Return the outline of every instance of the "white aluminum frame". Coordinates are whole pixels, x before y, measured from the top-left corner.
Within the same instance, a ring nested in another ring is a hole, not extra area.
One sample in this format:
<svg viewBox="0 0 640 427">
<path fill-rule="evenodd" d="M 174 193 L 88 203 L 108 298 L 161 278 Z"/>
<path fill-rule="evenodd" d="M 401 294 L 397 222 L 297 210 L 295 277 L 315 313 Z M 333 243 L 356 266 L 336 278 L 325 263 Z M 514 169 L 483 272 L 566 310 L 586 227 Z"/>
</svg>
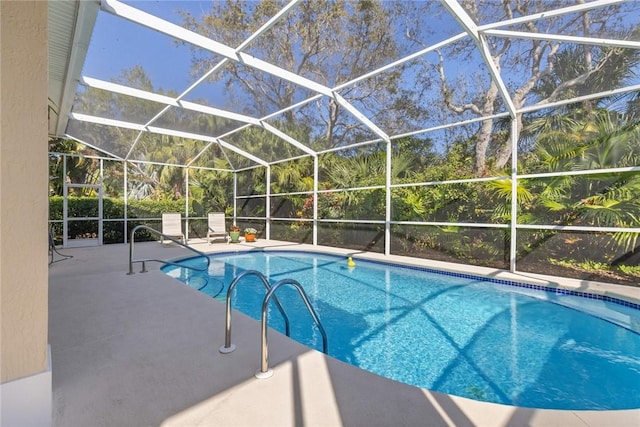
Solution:
<svg viewBox="0 0 640 427">
<path fill-rule="evenodd" d="M 63 185 L 63 248 L 93 246 L 100 246 L 103 242 L 103 191 L 102 184 L 67 183 Z M 69 188 L 85 188 L 97 190 L 98 196 L 98 217 L 68 217 L 68 196 Z M 76 243 L 75 239 L 69 239 L 68 234 L 69 229 L 68 224 L 71 221 L 97 221 L 98 225 L 97 235 L 97 239 L 82 239 L 81 244 L 71 244 L 71 242 Z M 64 172 L 64 176 L 66 176 L 66 157 L 63 168 Z M 100 174 L 102 177 L 102 161 L 100 164 Z"/>
<path fill-rule="evenodd" d="M 640 172 L 640 166 L 619 168 L 525 174 L 517 175 L 517 161 L 512 161 L 512 176 L 504 176 L 438 181 L 392 184 L 387 180 L 384 185 L 319 190 L 317 186 L 318 182 L 318 158 L 314 155 L 314 191 L 304 191 L 277 193 L 270 193 L 270 174 L 267 170 L 267 192 L 263 194 L 239 195 L 237 189 L 237 171 L 234 171 L 233 218 L 234 226 L 238 220 L 253 221 L 265 221 L 265 238 L 269 239 L 271 232 L 270 225 L 272 221 L 289 222 L 313 222 L 313 245 L 318 245 L 318 225 L 327 223 L 376 224 L 385 226 L 385 244 L 384 251 L 386 255 L 391 254 L 390 241 L 390 225 L 432 226 L 441 227 L 452 226 L 470 228 L 485 228 L 510 230 L 511 236 L 517 236 L 511 239 L 509 258 L 510 271 L 516 272 L 516 247 L 518 230 L 542 230 L 611 233 L 621 232 L 640 233 L 640 228 L 583 226 L 554 225 L 546 224 L 517 224 L 517 199 L 515 195 L 518 180 L 554 177 L 560 176 L 593 175 L 629 172 Z M 511 179 L 512 189 L 511 216 L 515 219 L 506 224 L 428 221 L 392 221 L 390 209 L 391 203 L 391 190 L 395 188 L 484 182 Z M 365 191 L 367 190 L 385 190 L 385 219 L 369 219 L 353 220 L 318 218 L 317 203 L 319 194 L 352 191 Z M 312 194 L 314 198 L 313 218 L 298 218 L 272 217 L 270 213 L 270 198 Z M 103 176 L 104 160 L 123 162 L 124 172 L 123 190 L 125 209 L 124 217 L 125 243 L 127 239 L 128 221 L 127 203 L 128 181 L 128 163 L 168 164 L 153 162 L 141 162 L 97 156 L 83 156 L 100 160 L 100 176 Z M 237 201 L 243 199 L 265 199 L 266 216 L 237 216 Z M 197 217 L 190 217 L 188 213 L 189 199 L 189 167 L 181 165 L 171 165 L 184 168 L 186 186 L 185 197 L 185 221 L 203 218 Z M 102 185 L 88 184 L 69 184 L 76 187 L 86 187 L 100 190 L 100 219 L 102 215 Z M 66 176 L 66 157 L 83 157 L 77 154 L 51 153 L 64 156 L 63 168 Z M 100 244 L 102 244 L 102 222 L 100 222 Z M 66 189 L 65 184 L 64 212 L 66 213 Z M 67 219 L 65 214 L 63 221 L 65 227 Z M 517 159 L 517 151 L 514 151 L 514 159 Z M 121 219 L 111 219 L 116 222 Z M 64 229 L 64 236 L 68 232 Z M 389 170 L 386 176 L 390 176 Z"/>
<path fill-rule="evenodd" d="M 518 206 L 516 197 L 518 180 L 571 175 L 591 175 L 640 171 L 640 166 L 597 170 L 525 174 L 519 176 L 517 168 L 518 153 L 515 116 L 521 114 L 598 98 L 640 91 L 640 84 L 545 104 L 541 103 L 516 109 L 498 68 L 493 64 L 486 37 L 508 37 L 522 39 L 532 39 L 640 50 L 640 41 L 534 33 L 509 30 L 515 25 L 547 18 L 579 13 L 614 4 L 624 3 L 626 0 L 598 0 L 479 26 L 456 0 L 440 0 L 444 7 L 462 27 L 462 32 L 332 88 L 323 85 L 255 57 L 245 52 L 246 48 L 294 9 L 301 0 L 292 0 L 236 48 L 215 41 L 116 0 L 101 0 L 102 10 L 221 56 L 220 61 L 175 98 L 85 76 L 80 77 L 80 85 L 163 104 L 163 109 L 145 123 L 141 124 L 70 112 L 69 119 L 136 130 L 138 134 L 124 159 L 70 135 L 66 136 L 109 155 L 111 160 L 124 161 L 125 227 L 125 242 L 127 226 L 127 201 L 128 163 L 147 163 L 183 167 L 187 186 L 185 206 L 186 219 L 188 224 L 189 184 L 189 169 L 222 170 L 192 165 L 196 160 L 214 145 L 219 146 L 231 168 L 225 171 L 234 172 L 233 216 L 235 225 L 237 219 L 265 221 L 266 238 L 271 236 L 270 221 L 309 221 L 308 219 L 271 217 L 271 197 L 308 194 L 313 194 L 313 245 L 318 243 L 318 223 L 352 223 L 385 224 L 385 254 L 390 254 L 391 225 L 455 226 L 509 229 L 512 237 L 510 245 L 510 271 L 516 271 L 516 238 L 518 229 L 535 229 L 567 231 L 640 233 L 640 228 L 590 227 L 518 224 L 517 219 Z M 434 126 L 397 135 L 389 135 L 338 93 L 343 89 L 467 38 L 473 41 L 484 61 L 491 79 L 497 86 L 507 111 L 487 116 Z M 510 175 L 495 177 L 413 183 L 393 184 L 391 180 L 392 142 L 397 139 L 504 117 L 511 117 L 512 154 Z M 481 182 L 511 179 L 511 221 L 507 224 L 391 221 L 392 192 L 394 188 Z M 317 93 L 307 99 L 260 118 L 248 116 L 183 100 L 186 96 L 209 77 L 223 68 L 230 61 L 235 61 L 308 89 Z M 376 140 L 355 142 L 347 146 L 331 148 L 316 151 L 270 124 L 268 120 L 321 98 L 330 97 L 377 136 Z M 318 155 L 375 144 L 386 143 L 385 185 L 322 190 L 318 188 L 319 166 Z M 385 220 L 347 220 L 318 218 L 318 196 L 324 193 L 381 189 L 385 191 Z M 186 165 L 139 161 L 131 158 L 136 145 L 146 131 L 154 133 L 204 141 L 207 145 Z M 302 151 L 303 155 L 269 162 L 257 155 L 238 148 L 223 139 L 250 126 L 258 126 Z M 169 108 L 178 108 L 237 121 L 241 126 L 220 135 L 205 135 L 168 129 L 153 125 Z M 312 156 L 314 185 L 312 192 L 271 193 L 271 165 L 301 158 Z M 266 167 L 266 195 L 237 195 L 237 173 L 257 167 Z M 265 197 L 265 217 L 237 217 L 237 200 Z M 228 150 L 251 161 L 254 165 L 241 168 L 231 162 L 227 154 Z"/>
</svg>

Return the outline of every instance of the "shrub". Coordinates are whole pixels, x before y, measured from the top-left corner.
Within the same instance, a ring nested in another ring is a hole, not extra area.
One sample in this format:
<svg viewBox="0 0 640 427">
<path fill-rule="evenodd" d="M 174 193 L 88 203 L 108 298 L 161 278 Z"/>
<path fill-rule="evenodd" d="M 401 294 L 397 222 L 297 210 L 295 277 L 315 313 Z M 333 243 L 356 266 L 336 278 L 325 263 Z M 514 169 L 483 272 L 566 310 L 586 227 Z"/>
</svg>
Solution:
<svg viewBox="0 0 640 427">
<path fill-rule="evenodd" d="M 158 229 L 160 225 L 160 221 L 151 218 L 160 218 L 163 212 L 180 212 L 184 214 L 185 200 L 129 200 L 127 206 L 128 229 L 129 233 L 136 225 L 146 225 Z M 69 196 L 67 208 L 69 217 L 98 217 L 98 198 L 81 196 L 82 197 Z M 103 221 L 103 243 L 124 243 L 124 221 Z M 124 200 L 117 198 L 103 197 L 103 216 L 104 220 L 115 219 L 123 219 L 125 211 Z M 53 221 L 59 221 L 63 220 L 64 201 L 62 196 L 50 196 L 49 201 L 49 219 Z M 91 234 L 95 232 L 95 221 L 75 221 L 70 224 L 69 235 L 73 236 Z M 141 230 L 136 235 L 136 240 L 156 240 L 156 236 L 152 236 L 147 230 Z M 61 234 L 62 225 L 54 227 L 57 235 Z"/>
</svg>

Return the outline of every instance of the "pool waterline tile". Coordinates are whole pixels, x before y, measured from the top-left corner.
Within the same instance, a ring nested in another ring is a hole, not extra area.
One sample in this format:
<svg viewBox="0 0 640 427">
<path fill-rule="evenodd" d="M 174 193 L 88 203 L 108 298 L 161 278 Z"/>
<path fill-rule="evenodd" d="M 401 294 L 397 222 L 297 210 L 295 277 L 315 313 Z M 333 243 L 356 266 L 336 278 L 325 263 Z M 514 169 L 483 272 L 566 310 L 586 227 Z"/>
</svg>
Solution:
<svg viewBox="0 0 640 427">
<path fill-rule="evenodd" d="M 488 282 L 503 285 L 536 290 L 558 295 L 568 295 L 614 303 L 640 311 L 640 304 L 603 294 L 572 290 L 572 289 L 558 287 L 554 285 L 541 285 L 496 278 L 483 276 L 479 274 L 461 273 L 429 267 L 380 260 L 350 255 L 357 261 L 364 261 L 376 264 L 385 265 L 402 268 L 455 277 Z M 341 258 L 345 256 L 321 251 L 299 250 L 286 250 L 263 248 L 253 248 L 250 252 L 254 251 L 280 253 L 295 253 L 318 254 Z M 208 255 L 220 256 L 245 253 L 247 250 L 235 250 L 233 251 L 224 251 L 212 253 Z M 190 259 L 191 257 L 181 259 L 183 260 Z"/>
</svg>

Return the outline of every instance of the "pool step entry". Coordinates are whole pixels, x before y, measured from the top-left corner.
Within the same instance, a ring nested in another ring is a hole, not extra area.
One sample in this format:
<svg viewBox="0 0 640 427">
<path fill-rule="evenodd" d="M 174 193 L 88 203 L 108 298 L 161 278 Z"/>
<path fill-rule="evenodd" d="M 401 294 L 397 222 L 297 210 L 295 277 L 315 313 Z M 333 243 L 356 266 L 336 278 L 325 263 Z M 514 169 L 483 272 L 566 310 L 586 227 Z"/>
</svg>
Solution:
<svg viewBox="0 0 640 427">
<path fill-rule="evenodd" d="M 150 261 L 163 263 L 202 272 L 208 271 L 210 264 L 210 259 L 206 254 L 195 249 L 157 230 L 145 225 L 137 225 L 131 232 L 129 243 L 129 270 L 127 274 L 130 275 L 135 274 L 133 270 L 133 263 L 142 263 L 142 268 L 140 272 L 143 273 L 147 272 L 145 263 Z M 135 232 L 141 229 L 144 229 L 163 238 L 167 239 L 183 247 L 196 254 L 200 257 L 204 258 L 206 262 L 206 266 L 203 268 L 194 267 L 170 261 L 155 259 L 141 259 L 135 260 L 133 259 L 135 238 Z"/>
<path fill-rule="evenodd" d="M 323 347 L 323 352 L 327 354 L 327 335 L 315 311 L 311 305 L 307 296 L 300 284 L 295 279 L 283 279 L 279 281 L 272 286 L 263 274 L 255 270 L 248 270 L 235 277 L 232 281 L 227 292 L 226 301 L 225 344 L 219 348 L 220 353 L 226 354 L 234 351 L 236 347 L 231 341 L 231 294 L 237 283 L 244 277 L 251 275 L 257 276 L 263 283 L 267 291 L 262 304 L 261 327 L 261 366 L 255 373 L 256 378 L 262 379 L 269 378 L 273 375 L 273 370 L 268 368 L 268 342 L 267 340 L 268 308 L 269 301 L 273 298 L 274 302 L 284 319 L 286 336 L 290 337 L 290 322 L 275 293 L 281 287 L 285 285 L 293 286 L 298 292 L 318 329 L 322 335 Z"/>
</svg>

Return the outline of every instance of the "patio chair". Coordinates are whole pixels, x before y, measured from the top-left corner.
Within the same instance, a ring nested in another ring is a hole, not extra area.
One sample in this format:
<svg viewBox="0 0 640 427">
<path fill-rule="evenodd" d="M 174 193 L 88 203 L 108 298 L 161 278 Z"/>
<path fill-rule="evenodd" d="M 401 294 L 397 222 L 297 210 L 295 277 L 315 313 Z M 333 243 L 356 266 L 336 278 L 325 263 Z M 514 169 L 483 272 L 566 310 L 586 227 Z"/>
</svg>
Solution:
<svg viewBox="0 0 640 427">
<path fill-rule="evenodd" d="M 225 214 L 221 212 L 208 213 L 208 230 L 206 238 L 208 243 L 211 244 L 212 240 L 221 239 L 228 240 L 225 222 Z"/>
<path fill-rule="evenodd" d="M 180 237 L 183 243 L 186 244 L 186 239 L 184 233 L 182 232 L 182 228 L 181 213 L 162 213 L 162 230 L 161 243 L 164 243 L 164 235 L 177 238 Z"/>
</svg>

